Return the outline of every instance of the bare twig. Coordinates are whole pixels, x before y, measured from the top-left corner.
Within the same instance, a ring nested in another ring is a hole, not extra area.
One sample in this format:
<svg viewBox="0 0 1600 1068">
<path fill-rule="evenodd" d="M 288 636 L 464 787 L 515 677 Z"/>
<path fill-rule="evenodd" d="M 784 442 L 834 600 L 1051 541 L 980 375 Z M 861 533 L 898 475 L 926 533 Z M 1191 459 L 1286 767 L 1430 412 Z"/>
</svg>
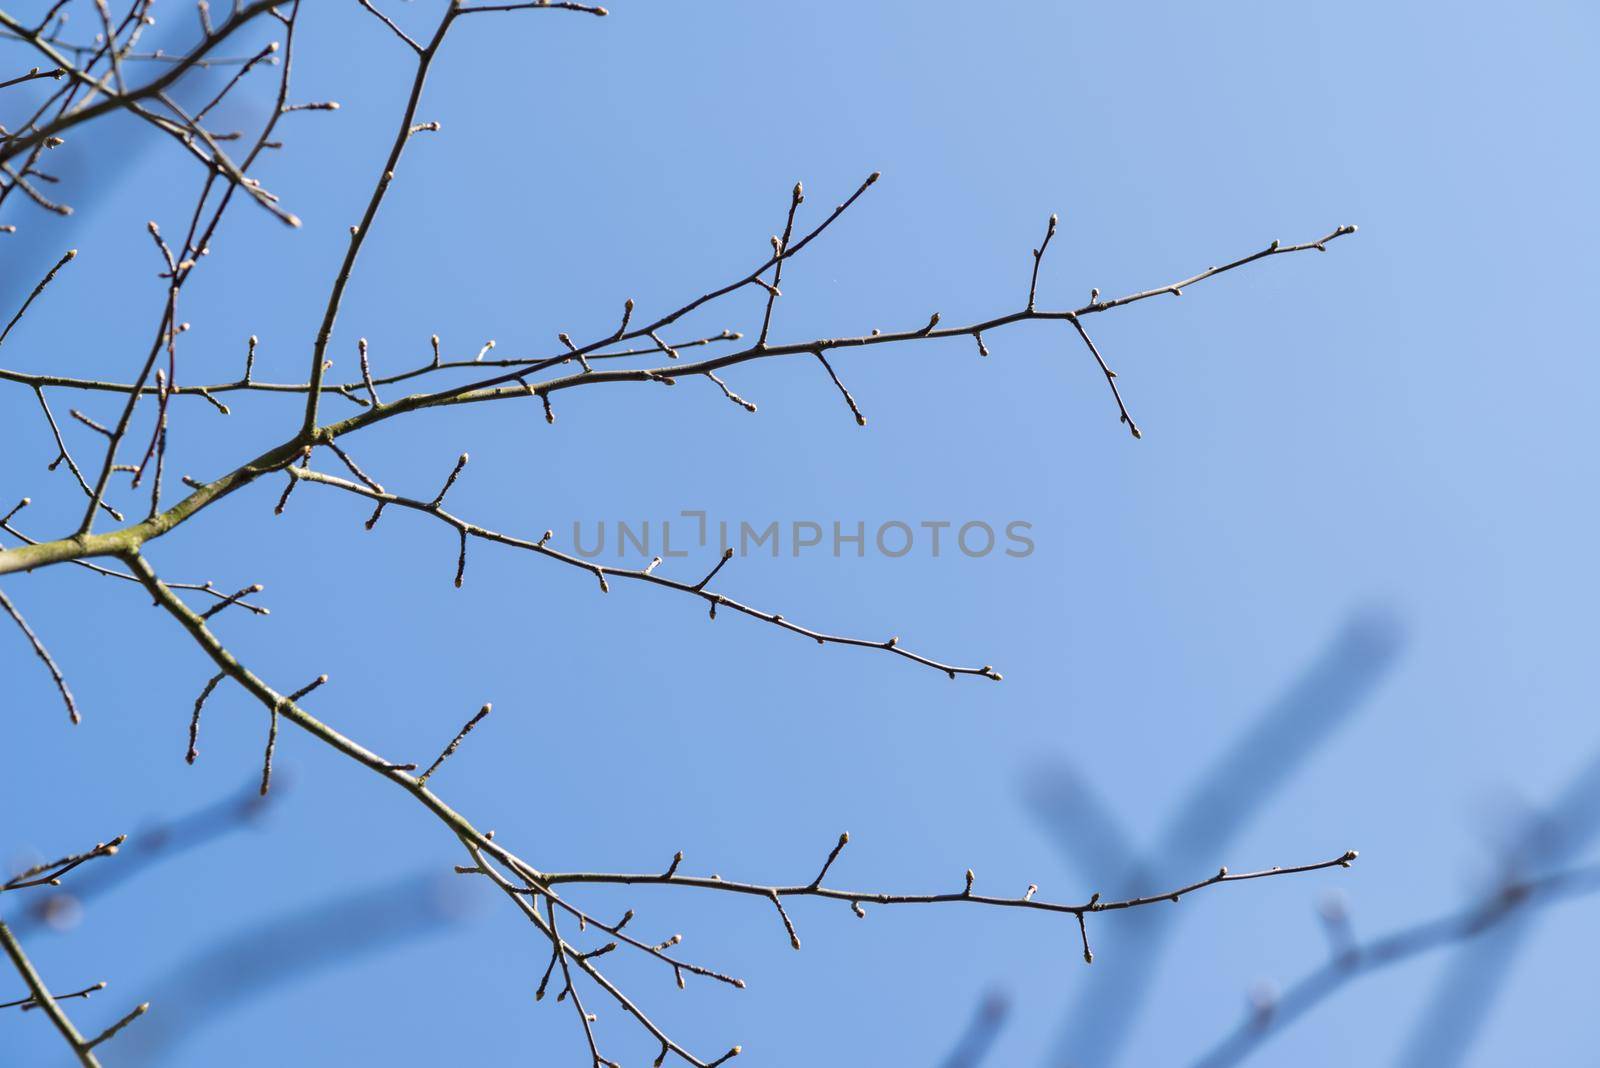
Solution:
<svg viewBox="0 0 1600 1068">
<path fill-rule="evenodd" d="M 69 249 L 51 268 L 34 288 L 0 333 L 0 344 L 3 344 L 6 338 L 34 301 L 53 280 L 62 267 L 77 257 L 77 249 Z"/>
<path fill-rule="evenodd" d="M 195 702 L 190 726 L 188 747 L 185 758 L 187 763 L 193 765 L 198 755 L 198 737 L 201 715 L 204 704 L 219 683 L 226 677 L 225 673 L 219 672 L 208 681 Z M 201 618 L 207 618 L 207 614 L 202 614 Z"/>
<path fill-rule="evenodd" d="M 43 663 L 50 674 L 68 712 L 71 722 L 76 725 L 82 720 L 73 695 L 61 671 L 44 645 L 6 594 L 0 590 L 0 608 L 15 622 L 30 644 L 35 654 Z"/>
<path fill-rule="evenodd" d="M 57 1002 L 68 999 L 81 998 L 86 999 L 96 992 L 104 989 L 107 985 L 103 980 L 82 989 L 68 993 L 57 993 L 52 995 Z M 35 1008 L 40 1007 L 42 1003 L 31 995 L 26 998 L 0 1003 L 0 1009 L 19 1007 L 26 1011 Z"/>
<path fill-rule="evenodd" d="M 490 712 L 493 706 L 489 703 L 485 703 L 482 707 L 460 730 L 435 760 L 417 780 L 419 785 L 425 784 L 429 778 L 457 749 L 463 740 Z"/>
<path fill-rule="evenodd" d="M 0 89 L 8 88 L 20 84 L 39 79 L 52 79 L 59 80 L 67 71 L 60 67 L 44 70 L 38 67 L 34 67 L 27 73 L 0 82 Z"/>
<path fill-rule="evenodd" d="M 99 843 L 90 850 L 31 867 L 19 873 L 0 886 L 0 892 L 16 890 L 45 885 L 58 885 L 63 877 L 80 866 L 98 858 L 115 855 L 127 836 L 120 835 L 107 842 Z"/>
<path fill-rule="evenodd" d="M 563 884 L 658 885 L 688 886 L 707 890 L 780 899 L 787 897 L 816 897 L 855 903 L 871 903 L 881 905 L 909 905 L 963 903 L 1075 915 L 1123 910 L 1164 902 L 1175 902 L 1188 895 L 1207 888 L 1226 883 L 1349 867 L 1358 856 L 1353 849 L 1331 859 L 1292 867 L 1277 867 L 1235 874 L 1222 867 L 1215 875 L 1172 890 L 1115 901 L 1101 901 L 1098 894 L 1080 905 L 1038 899 L 1029 894 L 1011 897 L 976 894 L 966 890 L 937 893 L 904 894 L 871 890 L 861 891 L 826 887 L 819 884 L 774 885 L 731 881 L 717 876 L 701 877 L 679 875 L 581 872 L 545 874 L 543 882 L 551 887 Z"/>
<path fill-rule="evenodd" d="M 959 675 L 974 675 L 998 681 L 1003 677 L 989 665 L 970 667 L 940 662 L 901 646 L 897 638 L 873 640 L 821 632 L 796 624 L 779 614 L 763 611 L 704 588 L 731 555 L 726 552 L 715 569 L 697 584 L 664 577 L 650 568 L 635 569 L 604 567 L 551 547 L 546 540 L 532 541 L 496 532 L 460 518 L 430 502 L 380 491 L 310 469 L 296 467 L 287 469 L 293 481 L 307 481 L 327 485 L 387 505 L 426 513 L 453 528 L 463 538 L 474 538 L 533 553 L 594 574 L 602 580 L 617 578 L 639 581 L 699 597 L 714 608 L 728 608 L 823 644 L 834 644 L 884 650 L 947 674 L 951 679 Z"/>
</svg>

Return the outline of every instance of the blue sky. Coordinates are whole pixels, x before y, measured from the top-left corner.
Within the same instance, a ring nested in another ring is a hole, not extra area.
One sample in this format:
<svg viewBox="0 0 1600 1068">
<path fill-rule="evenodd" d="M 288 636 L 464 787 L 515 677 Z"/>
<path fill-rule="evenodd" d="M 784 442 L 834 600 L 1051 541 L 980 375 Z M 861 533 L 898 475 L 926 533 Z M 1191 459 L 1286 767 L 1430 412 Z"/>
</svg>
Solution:
<svg viewBox="0 0 1600 1068">
<path fill-rule="evenodd" d="M 306 486 L 275 520 L 276 480 L 230 500 L 150 550 L 167 577 L 265 583 L 271 618 L 227 620 L 233 647 L 284 690 L 327 671 L 314 711 L 395 759 L 427 759 L 485 699 L 497 710 L 437 778 L 442 793 L 537 864 L 650 869 L 683 848 L 694 869 L 773 880 L 808 878 L 841 829 L 853 834 L 836 874 L 855 885 L 954 888 L 970 866 L 985 886 L 1085 898 L 1098 878 L 1072 865 L 1023 797 L 1030 774 L 1069 762 L 1139 842 L 1153 843 L 1213 759 L 1361 612 L 1392 621 L 1399 651 L 1368 697 L 1195 876 L 1362 852 L 1351 871 L 1228 887 L 1184 902 L 1123 1064 L 1187 1064 L 1238 1022 L 1254 983 L 1287 984 L 1324 960 L 1316 902 L 1339 887 L 1361 933 L 1382 933 L 1468 902 L 1521 820 L 1556 798 L 1600 745 L 1593 717 L 1595 341 L 1583 311 L 1595 287 L 1594 10 L 1581 4 L 1431 6 L 619 3 L 605 21 L 554 13 L 467 21 L 449 40 L 420 114 L 444 129 L 413 144 L 367 249 L 330 352 L 346 373 L 364 336 L 380 369 L 411 365 L 438 332 L 448 353 L 546 351 L 558 330 L 589 337 L 611 328 L 625 297 L 662 311 L 759 263 L 801 178 L 813 220 L 877 169 L 885 179 L 785 273 L 774 336 L 793 339 L 983 318 L 1021 305 L 1034 247 L 1052 210 L 1063 220 L 1040 278 L 1041 305 L 1157 286 L 1262 246 L 1361 225 L 1325 253 L 1280 258 L 1093 324 L 1145 439 L 1129 439 L 1092 361 L 1065 329 L 1036 324 L 988 336 L 989 360 L 961 342 L 879 349 L 833 361 L 869 421 L 858 429 L 823 370 L 803 359 L 733 368 L 727 383 L 761 409 L 749 416 L 705 383 L 568 392 L 548 426 L 533 405 L 486 406 L 398 421 L 349 440 L 352 453 L 386 485 L 430 495 L 462 450 L 474 458 L 450 498 L 459 513 L 514 533 L 706 511 L 733 520 L 1031 522 L 1032 555 L 736 558 L 725 591 L 818 628 L 902 640 L 938 658 L 997 666 L 1006 681 L 949 680 L 885 655 L 817 646 L 657 590 L 613 589 L 540 560 L 478 549 L 458 592 L 450 534 L 399 514 L 367 534 L 356 502 Z M 986 991 L 1006 990 L 1013 1006 L 993 1063 L 1048 1064 L 1068 1009 L 1103 973 L 1080 962 L 1075 928 L 1037 916 L 798 905 L 799 955 L 761 904 L 639 894 L 608 898 L 752 986 L 676 991 L 660 974 L 624 966 L 617 973 L 698 1050 L 742 1042 L 753 1064 L 937 1063 Z M 5 582 L 56 652 L 86 712 L 72 730 L 24 645 L 0 639 L 7 690 L 0 748 L 4 848 L 56 853 L 210 803 L 254 775 L 265 730 L 260 708 L 225 689 L 209 708 L 196 767 L 182 763 L 189 709 L 210 671 L 180 632 L 129 589 L 62 569 Z M 75 1013 L 90 1027 L 239 932 L 462 859 L 448 837 L 398 792 L 292 731 L 278 750 L 294 785 L 258 829 L 144 874 L 93 906 L 70 934 L 32 936 L 35 961 L 60 983 L 113 985 Z M 321 302 L 409 84 L 401 49 L 351 2 L 308 13 L 294 95 L 343 105 L 285 120 L 286 149 L 262 174 L 307 225 L 294 234 L 241 206 L 184 295 L 188 380 L 234 377 L 254 332 L 262 378 L 301 376 Z M 470 885 L 449 928 L 282 982 L 162 1054 L 166 1065 L 360 1062 L 376 1047 L 447 1063 L 465 1055 L 577 1063 L 581 1039 L 567 1008 L 531 1002 L 546 955 L 518 915 Z M 108 126 L 109 149 L 78 164 L 99 191 L 68 224 L 32 212 L 8 245 L 0 287 L 9 303 L 68 246 L 82 253 L 0 352 L 3 366 L 127 375 L 161 299 L 144 221 L 180 227 L 196 176 L 165 146 Z M 1541 914 L 1464 1063 L 1562 1062 L 1600 1037 L 1580 998 L 1592 985 L 1593 901 Z M 1434 955 L 1357 985 L 1273 1041 L 1260 1062 L 1325 1065 L 1396 1060 L 1451 956 Z M 79 514 L 25 390 L 0 392 L 0 497 L 34 496 L 25 529 L 43 537 Z M 295 411 L 270 399 L 183 409 L 172 435 L 178 469 L 215 475 L 292 431 Z M 58 1055 L 41 1021 L 4 1018 L 0 1045 L 31 1065 Z M 602 1011 L 607 1048 L 626 1064 L 652 1056 L 619 1014 Z M 761 303 L 749 295 L 696 325 L 753 330 Z M 1117 955 L 1119 916 L 1092 924 L 1101 962 Z M 420 33 L 435 4 L 389 5 Z"/>
</svg>

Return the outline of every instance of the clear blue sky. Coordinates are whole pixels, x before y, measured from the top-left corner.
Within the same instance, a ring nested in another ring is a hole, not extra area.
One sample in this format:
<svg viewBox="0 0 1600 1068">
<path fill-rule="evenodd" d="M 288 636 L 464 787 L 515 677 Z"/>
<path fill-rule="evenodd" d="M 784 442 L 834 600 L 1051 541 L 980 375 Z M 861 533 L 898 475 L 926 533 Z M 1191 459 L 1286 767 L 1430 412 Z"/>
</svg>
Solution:
<svg viewBox="0 0 1600 1068">
<path fill-rule="evenodd" d="M 1018 307 L 1045 218 L 1061 213 L 1039 297 L 1054 307 L 1167 282 L 1237 254 L 1361 224 L 1326 253 L 1282 258 L 1094 323 L 1145 440 L 1129 440 L 1090 358 L 1063 328 L 996 332 L 982 361 L 968 342 L 878 350 L 834 360 L 869 421 L 858 429 L 820 367 L 801 359 L 732 370 L 727 383 L 761 408 L 751 417 L 704 383 L 569 392 L 548 427 L 531 403 L 424 416 L 351 438 L 351 452 L 386 485 L 429 495 L 463 449 L 474 459 L 450 499 L 462 514 L 523 534 L 698 509 L 737 521 L 1030 521 L 1031 557 L 740 558 L 725 570 L 725 591 L 824 629 L 901 638 L 932 656 L 999 667 L 1006 681 L 950 680 L 887 656 L 817 646 L 656 590 L 612 589 L 542 560 L 477 550 L 458 592 L 449 533 L 400 514 L 366 534 L 356 502 L 306 486 L 275 520 L 276 478 L 151 548 L 167 577 L 265 583 L 271 619 L 228 618 L 228 640 L 282 690 L 331 674 L 311 708 L 394 759 L 427 759 L 483 700 L 497 710 L 435 781 L 457 806 L 542 866 L 652 868 L 683 848 L 693 869 L 774 881 L 808 879 L 841 829 L 853 839 L 834 873 L 858 886 L 956 888 L 969 865 L 985 888 L 1081 898 L 1102 887 L 1024 800 L 1029 777 L 1069 762 L 1140 844 L 1156 844 L 1197 777 L 1357 612 L 1379 612 L 1404 642 L 1391 670 L 1218 854 L 1164 880 L 1362 852 L 1354 870 L 1223 888 L 1183 903 L 1122 1064 L 1185 1065 L 1237 1023 L 1254 983 L 1286 984 L 1325 959 L 1315 904 L 1339 887 L 1364 935 L 1422 920 L 1469 900 L 1521 819 L 1554 799 L 1600 744 L 1594 713 L 1595 356 L 1595 11 L 1584 4 L 1455 5 L 668 4 L 618 0 L 607 20 L 554 13 L 468 21 L 450 39 L 420 114 L 444 129 L 412 144 L 351 291 L 331 352 L 348 373 L 363 335 L 380 370 L 414 364 L 437 331 L 449 353 L 546 351 L 556 332 L 602 333 L 628 297 L 661 311 L 750 268 L 803 178 L 813 219 L 878 169 L 884 181 L 785 274 L 775 334 L 796 339 L 983 317 Z M 1013 1006 L 993 1064 L 1051 1065 L 1068 1007 L 1113 971 L 1123 916 L 1095 917 L 1096 966 L 1082 965 L 1073 924 L 1030 915 L 797 904 L 798 955 L 762 903 L 638 892 L 639 923 L 751 981 L 742 994 L 622 964 L 617 974 L 697 1050 L 743 1042 L 751 1064 L 936 1064 L 987 990 L 1006 990 Z M 65 569 L 5 581 L 71 676 L 86 722 L 71 730 L 25 646 L 0 629 L 0 849 L 56 853 L 210 803 L 254 775 L 266 727 L 259 707 L 225 688 L 209 707 L 197 766 L 182 763 L 189 708 L 210 671 L 183 634 L 130 589 Z M 62 935 L 33 934 L 34 958 L 57 985 L 112 984 L 76 1014 L 90 1026 L 159 991 L 174 968 L 284 914 L 461 861 L 455 843 L 399 792 L 289 729 L 278 754 L 295 783 L 260 829 L 140 876 Z M 548 954 L 506 903 L 468 885 L 464 920 L 273 988 L 161 1054 L 164 1066 L 493 1061 L 580 1063 L 571 1009 L 531 999 Z M 266 182 L 307 224 L 296 234 L 241 206 L 185 294 L 184 378 L 232 378 L 255 332 L 262 377 L 301 376 L 320 304 L 409 84 L 401 48 L 349 1 L 310 6 L 293 95 L 343 109 L 291 116 Z M 7 304 L 67 246 L 82 254 L 0 353 L 3 366 L 127 375 L 154 324 L 160 290 L 144 221 L 181 228 L 196 175 L 130 127 L 85 173 L 104 188 L 67 224 L 30 212 L 2 255 Z M 1600 1039 L 1589 1001 L 1600 906 L 1586 899 L 1539 917 L 1466 1064 L 1565 1063 Z M 1450 957 L 1436 954 L 1356 986 L 1274 1041 L 1259 1063 L 1394 1063 Z M 24 389 L 0 391 L 0 499 L 30 494 L 29 533 L 61 531 L 79 512 Z M 213 476 L 292 430 L 295 411 L 270 400 L 181 409 L 174 468 Z M 3 1062 L 53 1065 L 58 1041 L 39 1019 L 0 1017 Z M 609 1054 L 634 1065 L 654 1055 L 618 1013 L 598 1005 Z M 752 296 L 703 324 L 752 330 L 760 307 Z M 389 5 L 420 32 L 437 4 Z"/>
</svg>

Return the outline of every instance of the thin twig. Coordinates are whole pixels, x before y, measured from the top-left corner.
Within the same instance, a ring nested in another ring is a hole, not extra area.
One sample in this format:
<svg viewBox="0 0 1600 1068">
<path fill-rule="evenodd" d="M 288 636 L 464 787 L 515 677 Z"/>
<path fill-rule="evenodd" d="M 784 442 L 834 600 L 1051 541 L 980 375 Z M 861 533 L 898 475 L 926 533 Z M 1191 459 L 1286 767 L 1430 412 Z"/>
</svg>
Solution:
<svg viewBox="0 0 1600 1068">
<path fill-rule="evenodd" d="M 460 730 L 435 760 L 417 780 L 419 785 L 425 784 L 429 778 L 457 749 L 463 740 L 492 709 L 492 703 L 485 703 L 481 708 Z"/>
<path fill-rule="evenodd" d="M 0 590 L 0 610 L 4 610 L 18 626 L 31 645 L 37 657 L 42 661 L 49 673 L 68 711 L 71 722 L 75 725 L 81 722 L 81 717 L 73 695 L 61 671 L 51 655 L 14 604 L 4 592 Z"/>
<path fill-rule="evenodd" d="M 730 609 L 818 642 L 887 651 L 954 677 L 961 675 L 974 675 L 998 681 L 1003 677 L 991 666 L 960 666 L 937 661 L 900 645 L 898 638 L 874 640 L 827 633 L 799 625 L 776 613 L 766 612 L 704 588 L 731 554 L 725 553 L 717 568 L 696 584 L 661 576 L 649 567 L 636 569 L 603 567 L 549 546 L 544 539 L 536 542 L 496 532 L 460 518 L 430 502 L 380 491 L 313 470 L 296 467 L 288 469 L 292 482 L 307 481 L 334 487 L 385 505 L 426 513 L 451 527 L 463 538 L 474 538 L 534 553 L 596 575 L 604 582 L 612 577 L 639 581 L 699 597 L 714 607 Z"/>
</svg>

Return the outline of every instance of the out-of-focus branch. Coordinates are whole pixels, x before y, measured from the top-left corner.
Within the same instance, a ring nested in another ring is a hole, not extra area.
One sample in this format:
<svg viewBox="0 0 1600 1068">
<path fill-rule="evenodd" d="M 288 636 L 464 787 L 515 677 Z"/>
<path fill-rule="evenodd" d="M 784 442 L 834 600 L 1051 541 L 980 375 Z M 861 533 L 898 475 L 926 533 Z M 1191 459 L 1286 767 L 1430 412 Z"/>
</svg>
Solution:
<svg viewBox="0 0 1600 1068">
<path fill-rule="evenodd" d="M 1518 880 L 1501 886 L 1467 909 L 1416 925 L 1367 942 L 1355 940 L 1341 904 L 1324 909 L 1323 918 L 1330 934 L 1331 954 L 1327 962 L 1298 981 L 1283 994 L 1262 1000 L 1235 1030 L 1193 1063 L 1196 1068 L 1222 1068 L 1243 1062 L 1263 1044 L 1356 980 L 1406 961 L 1424 953 L 1477 938 L 1515 915 L 1600 891 L 1600 865 L 1591 865 L 1535 878 Z"/>
<path fill-rule="evenodd" d="M 282 793 L 276 790 L 265 799 L 259 795 L 254 781 L 236 792 L 193 811 L 137 829 L 120 842 L 117 863 L 79 869 L 68 887 L 35 899 L 32 908 L 10 920 L 14 931 L 25 933 L 36 925 L 59 926 L 64 918 L 74 915 L 78 907 L 115 890 L 153 865 L 173 859 L 254 824 Z"/>
<path fill-rule="evenodd" d="M 983 1063 L 998 1038 L 1010 1009 L 1010 1003 L 1006 996 L 998 992 L 992 992 L 982 997 L 970 1022 L 944 1060 L 940 1062 L 940 1068 L 976 1068 Z"/>
<path fill-rule="evenodd" d="M 1396 660 L 1404 640 L 1399 623 L 1383 611 L 1363 610 L 1345 621 L 1309 665 L 1218 753 L 1174 802 L 1154 841 L 1142 847 L 1122 825 L 1113 801 L 1096 792 L 1069 761 L 1053 761 L 1030 774 L 1025 793 L 1029 808 L 1076 871 L 1103 880 L 1119 893 L 1198 865 L 1219 854 L 1317 752 L 1321 745 L 1362 708 Z M 1144 1000 L 1157 982 L 1160 957 L 1182 915 L 1172 910 L 1145 911 L 1118 932 L 1117 944 L 1098 980 L 1076 992 L 1048 1056 L 1048 1062 L 1113 1068 L 1137 1025 Z"/>
<path fill-rule="evenodd" d="M 237 929 L 175 961 L 150 982 L 152 997 L 163 1009 L 130 1035 L 117 1049 L 119 1063 L 130 1065 L 166 1065 L 173 1062 L 175 1048 L 193 1040 L 204 1028 L 221 1025 L 228 1015 L 287 984 L 302 984 L 318 974 L 396 948 L 414 940 L 450 932 L 472 909 L 464 890 L 445 881 L 452 878 L 433 867 L 334 892 L 278 913 L 236 916 Z"/>
</svg>

